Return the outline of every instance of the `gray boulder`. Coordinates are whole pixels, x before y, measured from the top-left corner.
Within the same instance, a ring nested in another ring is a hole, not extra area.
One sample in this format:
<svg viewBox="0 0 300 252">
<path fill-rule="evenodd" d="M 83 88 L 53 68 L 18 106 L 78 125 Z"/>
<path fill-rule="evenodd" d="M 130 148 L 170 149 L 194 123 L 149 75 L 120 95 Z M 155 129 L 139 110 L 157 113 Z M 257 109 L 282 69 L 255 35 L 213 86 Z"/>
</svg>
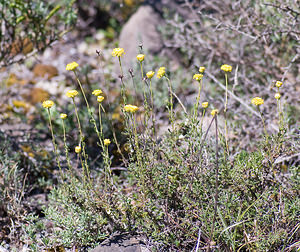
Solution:
<svg viewBox="0 0 300 252">
<path fill-rule="evenodd" d="M 154 55 L 160 52 L 163 46 L 161 35 L 158 30 L 158 27 L 164 23 L 164 21 L 158 13 L 150 6 L 141 6 L 131 17 L 128 21 L 124 26 L 121 32 L 119 40 L 119 46 L 124 48 L 125 52 L 126 53 L 122 59 L 122 61 L 125 67 L 125 72 L 136 60 L 136 56 L 139 52 L 139 45 L 142 44 L 143 46 L 144 52 L 146 52 Z"/>
</svg>

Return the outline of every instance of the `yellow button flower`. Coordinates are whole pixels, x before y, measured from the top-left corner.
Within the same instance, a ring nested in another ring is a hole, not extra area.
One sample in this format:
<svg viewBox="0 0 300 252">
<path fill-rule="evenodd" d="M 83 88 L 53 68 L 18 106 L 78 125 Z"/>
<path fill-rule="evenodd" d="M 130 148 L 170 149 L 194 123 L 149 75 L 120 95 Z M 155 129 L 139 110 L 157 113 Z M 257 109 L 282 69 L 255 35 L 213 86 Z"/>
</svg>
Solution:
<svg viewBox="0 0 300 252">
<path fill-rule="evenodd" d="M 206 68 L 202 66 L 199 68 L 199 72 L 201 73 L 204 73 Z"/>
<path fill-rule="evenodd" d="M 218 109 L 214 109 L 211 111 L 211 115 L 214 116 L 217 114 L 218 114 L 219 110 L 218 112 Z"/>
<path fill-rule="evenodd" d="M 147 78 L 150 79 L 154 76 L 155 72 L 154 71 L 150 71 L 146 73 Z"/>
<path fill-rule="evenodd" d="M 70 98 L 73 98 L 77 96 L 78 94 L 79 93 L 75 90 L 69 90 L 68 92 L 67 90 L 66 96 Z"/>
<path fill-rule="evenodd" d="M 257 106 L 264 104 L 264 100 L 263 99 L 259 97 L 256 97 L 252 99 L 251 102 L 253 104 Z"/>
<path fill-rule="evenodd" d="M 78 155 L 81 151 L 81 147 L 80 146 L 76 146 L 75 149 L 75 151 Z"/>
<path fill-rule="evenodd" d="M 279 88 L 284 84 L 280 81 L 276 81 L 275 86 Z"/>
<path fill-rule="evenodd" d="M 222 70 L 225 72 L 231 72 L 232 70 L 232 66 L 225 64 L 224 63 L 221 67 L 221 71 Z"/>
<path fill-rule="evenodd" d="M 47 100 L 43 102 L 42 105 L 44 108 L 51 108 L 54 104 L 55 103 L 51 100 Z"/>
<path fill-rule="evenodd" d="M 91 93 L 96 96 L 99 96 L 103 93 L 102 90 L 98 89 L 95 90 Z"/>
<path fill-rule="evenodd" d="M 207 102 L 203 102 L 202 104 L 202 108 L 206 109 L 208 107 L 209 103 Z"/>
<path fill-rule="evenodd" d="M 67 114 L 62 113 L 61 115 L 60 113 L 60 118 L 63 120 L 67 118 Z"/>
<path fill-rule="evenodd" d="M 277 93 L 274 95 L 275 99 L 279 100 L 281 98 L 281 94 L 279 93 Z"/>
<path fill-rule="evenodd" d="M 106 146 L 110 145 L 111 142 L 110 139 L 104 139 L 104 145 Z"/>
<path fill-rule="evenodd" d="M 200 81 L 203 77 L 203 75 L 201 74 L 194 74 L 193 79 L 198 80 L 196 81 Z"/>
<path fill-rule="evenodd" d="M 102 96 L 98 96 L 97 99 L 97 100 L 100 104 L 104 99 L 104 97 Z"/>
<path fill-rule="evenodd" d="M 157 76 L 160 80 L 161 77 L 165 76 L 166 70 L 165 72 L 165 67 L 160 67 L 157 73 Z"/>
<path fill-rule="evenodd" d="M 124 108 L 125 111 L 130 113 L 134 113 L 140 109 L 136 106 L 134 105 L 125 105 Z"/>
<path fill-rule="evenodd" d="M 73 71 L 79 66 L 77 62 L 73 61 L 75 62 L 72 62 L 68 64 L 67 63 L 66 70 L 69 71 Z"/>
<path fill-rule="evenodd" d="M 112 52 L 112 56 L 115 57 L 121 57 L 124 53 L 125 55 L 124 49 L 122 48 L 114 48 Z"/>
<path fill-rule="evenodd" d="M 12 102 L 15 107 L 18 108 L 22 108 L 20 107 L 25 108 L 28 106 L 25 102 L 18 100 L 13 100 Z"/>
<path fill-rule="evenodd" d="M 144 62 L 145 55 L 143 54 L 138 54 L 136 57 L 138 61 L 142 62 L 143 60 Z"/>
</svg>

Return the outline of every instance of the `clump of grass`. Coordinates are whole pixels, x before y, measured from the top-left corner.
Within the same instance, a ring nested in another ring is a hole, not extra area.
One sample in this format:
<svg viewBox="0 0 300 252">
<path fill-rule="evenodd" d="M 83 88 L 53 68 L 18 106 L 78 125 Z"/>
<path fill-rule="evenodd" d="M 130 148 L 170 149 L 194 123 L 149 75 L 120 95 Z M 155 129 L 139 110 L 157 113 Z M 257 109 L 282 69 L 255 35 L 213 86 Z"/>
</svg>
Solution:
<svg viewBox="0 0 300 252">
<path fill-rule="evenodd" d="M 124 118 L 125 132 L 127 139 L 128 160 L 124 163 L 127 173 L 117 176 L 112 172 L 111 161 L 111 154 L 108 147 L 112 141 L 103 135 L 102 115 L 105 111 L 102 105 L 105 100 L 100 89 L 93 92 L 99 103 L 99 126 L 97 125 L 93 111 L 87 101 L 82 85 L 75 71 L 79 64 L 72 63 L 66 70 L 73 70 L 88 109 L 90 121 L 98 137 L 99 151 L 103 159 L 103 167 L 96 177 L 91 177 L 89 157 L 85 151 L 86 139 L 81 128 L 74 97 L 79 93 L 74 89 L 68 96 L 72 98 L 79 128 L 78 145 L 75 150 L 81 161 L 82 175 L 63 176 L 60 184 L 52 191 L 50 207 L 45 208 L 46 219 L 50 220 L 55 231 L 46 233 L 40 246 L 49 247 L 61 245 L 68 246 L 93 246 L 116 231 L 123 232 L 138 232 L 148 237 L 154 250 L 161 251 L 189 251 L 193 250 L 210 251 L 272 250 L 296 248 L 299 226 L 297 215 L 300 201 L 296 198 L 298 183 L 299 166 L 291 166 L 284 170 L 276 163 L 276 157 L 282 153 L 296 151 L 288 141 L 283 131 L 272 135 L 268 135 L 260 108 L 264 103 L 264 99 L 256 97 L 251 102 L 258 107 L 264 127 L 266 141 L 261 141 L 257 151 L 250 153 L 240 151 L 231 156 L 229 151 L 230 141 L 228 134 L 227 123 L 228 85 L 227 74 L 232 67 L 224 64 L 221 69 L 225 72 L 226 88 L 224 110 L 225 125 L 223 130 L 218 123 L 218 118 L 224 115 L 216 108 L 210 111 L 209 124 L 204 132 L 203 127 L 203 118 L 209 110 L 207 102 L 200 100 L 204 70 L 203 66 L 194 77 L 199 83 L 198 95 L 193 109 L 189 112 L 173 90 L 171 78 L 167 75 L 165 67 L 160 67 L 157 72 L 157 77 L 166 83 L 169 94 L 167 106 L 170 127 L 167 132 L 157 137 L 156 131 L 153 97 L 155 93 L 151 85 L 154 71 L 143 71 L 148 67 L 144 62 L 145 55 L 137 55 L 141 70 L 141 81 L 145 82 L 149 81 L 150 85 L 143 85 L 144 108 L 126 103 L 131 99 L 126 92 L 126 85 L 121 58 L 124 54 L 124 48 L 114 48 L 112 55 L 118 58 L 121 75 L 121 111 Z M 174 109 L 176 105 L 181 107 L 184 112 L 185 125 L 178 121 Z M 30 235 L 34 236 L 33 225 L 30 225 Z M 65 141 L 64 145 L 66 156 L 69 149 Z M 67 164 L 73 168 L 71 160 Z M 64 128 L 64 137 L 68 130 Z M 50 112 L 50 107 L 44 106 Z"/>
</svg>

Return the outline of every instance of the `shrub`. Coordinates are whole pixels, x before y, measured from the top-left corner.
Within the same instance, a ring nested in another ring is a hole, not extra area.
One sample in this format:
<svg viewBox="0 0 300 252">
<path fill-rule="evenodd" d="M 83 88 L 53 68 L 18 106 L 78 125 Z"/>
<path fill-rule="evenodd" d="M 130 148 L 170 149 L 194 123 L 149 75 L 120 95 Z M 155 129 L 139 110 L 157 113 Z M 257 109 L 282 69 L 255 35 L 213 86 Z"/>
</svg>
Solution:
<svg viewBox="0 0 300 252">
<path fill-rule="evenodd" d="M 89 121 L 95 131 L 103 162 L 98 172 L 93 171 L 86 150 L 87 141 L 78 116 L 77 103 L 80 93 L 73 89 L 67 92 L 75 112 L 78 132 L 73 139 L 79 143 L 75 149 L 79 166 L 77 170 L 73 160 L 68 159 L 69 148 L 64 140 L 68 169 L 60 166 L 60 158 L 57 152 L 57 139 L 51 123 L 55 114 L 52 100 L 44 102 L 43 106 L 48 113 L 54 148 L 61 174 L 59 186 L 51 191 L 50 204 L 44 209 L 45 219 L 51 223 L 50 228 L 38 223 L 34 217 L 28 215 L 27 235 L 33 240 L 32 249 L 61 246 L 90 247 L 117 231 L 143 234 L 151 243 L 153 250 L 162 251 L 189 251 L 193 249 L 225 251 L 249 250 L 272 251 L 296 248 L 299 234 L 297 217 L 300 203 L 296 196 L 299 183 L 299 167 L 298 163 L 286 166 L 277 161 L 277 157 L 285 153 L 293 154 L 297 152 L 293 139 L 288 139 L 286 135 L 287 129 L 281 102 L 278 98 L 278 131 L 271 135 L 265 130 L 255 151 L 249 152 L 232 149 L 227 133 L 227 124 L 226 109 L 224 113 L 224 124 L 218 124 L 223 115 L 222 111 L 212 109 L 213 105 L 200 102 L 204 70 L 194 77 L 199 88 L 195 106 L 188 111 L 173 90 L 172 80 L 164 67 L 160 68 L 156 75 L 169 91 L 166 107 L 169 117 L 168 131 L 157 135 L 156 122 L 152 85 L 152 75 L 145 79 L 143 69 L 148 68 L 140 60 L 143 95 L 143 106 L 128 104 L 129 97 L 126 88 L 124 76 L 120 76 L 121 86 L 121 111 L 124 118 L 125 134 L 129 140 L 123 149 L 127 150 L 128 159 L 123 161 L 127 171 L 116 177 L 111 166 L 110 141 L 103 132 L 102 117 L 105 112 L 102 104 L 106 102 L 100 89 L 93 92 L 98 102 L 98 117 L 87 99 L 77 71 L 78 64 L 74 62 L 67 66 L 67 70 L 73 71 L 88 110 Z M 264 113 L 261 107 L 266 105 L 261 97 L 255 97 L 252 101 L 261 120 L 260 125 L 265 129 Z M 123 51 L 119 48 L 112 54 L 119 60 L 122 74 L 122 59 Z M 207 111 L 211 111 L 208 126 L 202 122 Z M 225 73 L 226 81 L 232 67 L 221 68 Z M 180 122 L 175 111 L 179 106 L 182 110 Z M 67 116 L 62 116 L 61 121 L 67 120 Z M 36 236 L 37 232 L 42 233 L 42 237 Z M 227 98 L 223 106 L 227 107 Z M 121 151 L 115 137 L 115 143 Z"/>
<path fill-rule="evenodd" d="M 32 0 L 26 1 L 12 0 L 0 0 L 0 26 L 2 27 L 0 30 L 0 42 L 1 46 L 0 55 L 0 67 L 9 65 L 24 59 L 26 55 L 33 51 L 42 51 L 50 45 L 60 37 L 64 31 L 68 30 L 76 22 L 76 14 L 72 7 L 74 0 L 50 1 Z"/>
</svg>

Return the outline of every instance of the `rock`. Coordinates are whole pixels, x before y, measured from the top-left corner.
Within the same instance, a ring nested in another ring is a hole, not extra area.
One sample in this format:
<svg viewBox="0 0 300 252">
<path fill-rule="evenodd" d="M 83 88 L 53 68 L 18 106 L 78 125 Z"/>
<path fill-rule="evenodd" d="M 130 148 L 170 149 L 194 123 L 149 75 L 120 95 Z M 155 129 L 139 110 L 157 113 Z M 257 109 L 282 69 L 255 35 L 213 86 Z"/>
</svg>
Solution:
<svg viewBox="0 0 300 252">
<path fill-rule="evenodd" d="M 163 46 L 161 35 L 157 29 L 161 25 L 165 22 L 158 13 L 150 6 L 141 6 L 131 17 L 124 26 L 121 32 L 120 36 L 119 47 L 124 48 L 126 55 L 121 59 L 125 67 L 125 72 L 130 67 L 130 63 L 136 60 L 136 56 L 139 52 L 139 46 L 142 42 L 145 54 L 147 51 L 151 54 L 156 54 L 160 52 Z"/>
<path fill-rule="evenodd" d="M 34 67 L 33 72 L 35 76 L 43 77 L 47 76 L 48 80 L 52 78 L 53 77 L 58 75 L 58 71 L 56 67 L 50 65 L 40 64 L 36 64 Z"/>
<path fill-rule="evenodd" d="M 49 93 L 43 89 L 42 88 L 34 87 L 36 88 L 32 88 L 28 93 L 23 95 L 26 101 L 33 105 L 36 105 L 37 103 L 41 103 L 46 100 L 49 99 Z"/>
<path fill-rule="evenodd" d="M 90 251 L 92 252 L 150 252 L 141 241 L 134 237 L 130 237 L 126 235 L 119 235 L 111 239 L 105 241 L 100 245 Z"/>
</svg>

